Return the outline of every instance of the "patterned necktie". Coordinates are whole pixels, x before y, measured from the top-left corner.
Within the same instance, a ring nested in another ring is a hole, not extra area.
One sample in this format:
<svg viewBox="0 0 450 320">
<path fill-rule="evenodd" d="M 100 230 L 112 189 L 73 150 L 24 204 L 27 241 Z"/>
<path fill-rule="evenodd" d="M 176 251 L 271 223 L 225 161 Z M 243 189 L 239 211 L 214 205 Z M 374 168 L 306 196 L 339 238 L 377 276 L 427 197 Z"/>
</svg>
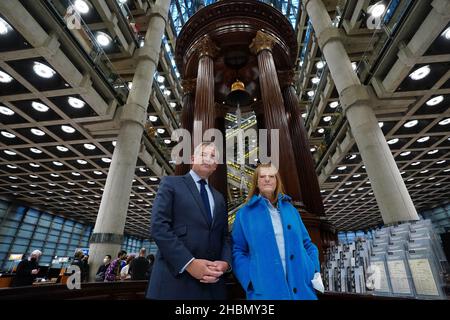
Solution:
<svg viewBox="0 0 450 320">
<path fill-rule="evenodd" d="M 208 221 L 209 224 L 211 224 L 212 220 L 212 216 L 211 211 L 208 194 L 205 185 L 208 183 L 203 179 L 199 180 L 198 183 L 200 183 L 200 193 L 204 206 L 206 210 Z"/>
</svg>

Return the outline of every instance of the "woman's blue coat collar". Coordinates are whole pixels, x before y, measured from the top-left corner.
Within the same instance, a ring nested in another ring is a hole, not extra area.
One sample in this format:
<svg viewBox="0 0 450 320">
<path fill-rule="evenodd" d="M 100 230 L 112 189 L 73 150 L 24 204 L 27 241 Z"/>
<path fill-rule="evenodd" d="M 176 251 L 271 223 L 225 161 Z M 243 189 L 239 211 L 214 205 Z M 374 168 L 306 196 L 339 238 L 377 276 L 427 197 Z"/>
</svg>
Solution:
<svg viewBox="0 0 450 320">
<path fill-rule="evenodd" d="M 248 203 L 247 206 L 252 206 L 259 203 L 263 200 L 263 196 L 262 196 L 259 194 L 254 194 Z M 279 202 L 284 201 L 291 201 L 292 199 L 291 197 L 285 194 L 279 193 L 278 196 L 278 200 Z"/>
</svg>

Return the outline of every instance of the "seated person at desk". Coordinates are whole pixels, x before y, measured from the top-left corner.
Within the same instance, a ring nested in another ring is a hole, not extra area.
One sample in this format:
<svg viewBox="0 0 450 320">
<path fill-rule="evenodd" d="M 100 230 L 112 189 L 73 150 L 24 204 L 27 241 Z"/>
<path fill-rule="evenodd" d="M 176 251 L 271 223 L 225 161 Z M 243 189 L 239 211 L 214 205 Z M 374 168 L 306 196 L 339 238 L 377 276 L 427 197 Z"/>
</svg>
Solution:
<svg viewBox="0 0 450 320">
<path fill-rule="evenodd" d="M 20 262 L 16 270 L 16 274 L 11 286 L 14 287 L 27 286 L 31 286 L 35 279 L 39 271 L 39 267 L 38 263 L 39 259 L 42 254 L 42 252 L 38 250 L 34 250 L 31 254 L 29 260 L 25 259 Z"/>
</svg>

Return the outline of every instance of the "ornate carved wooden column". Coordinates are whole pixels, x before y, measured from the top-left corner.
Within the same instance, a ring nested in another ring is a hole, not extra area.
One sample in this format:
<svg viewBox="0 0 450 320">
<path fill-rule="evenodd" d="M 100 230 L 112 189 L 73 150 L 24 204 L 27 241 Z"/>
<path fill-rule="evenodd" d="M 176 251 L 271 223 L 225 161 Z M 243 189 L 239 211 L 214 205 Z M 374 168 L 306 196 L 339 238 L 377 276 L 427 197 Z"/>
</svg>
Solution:
<svg viewBox="0 0 450 320">
<path fill-rule="evenodd" d="M 181 127 L 186 130 L 190 133 L 192 138 L 193 131 L 194 115 L 194 95 L 193 95 L 196 85 L 196 79 L 187 79 L 182 81 L 183 95 L 183 106 L 181 118 Z M 190 171 L 191 166 L 189 163 L 183 163 L 176 166 L 175 173 L 177 175 L 183 175 Z"/>
<path fill-rule="evenodd" d="M 282 90 L 288 122 L 293 151 L 295 155 L 295 158 L 302 197 L 305 208 L 309 213 L 316 215 L 324 215 L 324 208 L 321 195 L 313 158 L 310 151 L 310 147 L 306 130 L 303 123 L 300 110 L 298 106 L 298 99 L 293 84 L 294 73 L 293 70 L 285 71 L 279 73 Z"/>
<path fill-rule="evenodd" d="M 251 52 L 257 55 L 258 65 L 260 73 L 259 78 L 266 129 L 279 129 L 279 160 L 280 166 L 279 171 L 284 183 L 286 191 L 293 199 L 294 201 L 298 202 L 302 199 L 297 174 L 291 174 L 297 172 L 288 125 L 287 119 L 274 61 L 271 51 L 276 41 L 273 37 L 266 33 L 258 31 L 250 46 Z"/>
<path fill-rule="evenodd" d="M 206 35 L 198 42 L 196 49 L 199 56 L 197 80 L 196 85 L 193 131 L 194 135 L 201 131 L 203 137 L 203 132 L 215 126 L 214 89 L 214 65 L 213 60 L 219 50 L 208 35 Z"/>
</svg>

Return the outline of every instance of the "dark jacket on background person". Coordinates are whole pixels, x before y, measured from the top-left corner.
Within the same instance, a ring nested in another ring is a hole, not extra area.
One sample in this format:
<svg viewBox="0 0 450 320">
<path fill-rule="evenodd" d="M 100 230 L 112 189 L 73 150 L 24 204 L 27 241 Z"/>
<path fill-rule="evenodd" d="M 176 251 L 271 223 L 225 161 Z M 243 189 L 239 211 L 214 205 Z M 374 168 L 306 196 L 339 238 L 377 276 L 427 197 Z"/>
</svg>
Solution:
<svg viewBox="0 0 450 320">
<path fill-rule="evenodd" d="M 102 282 L 104 281 L 106 272 L 110 264 L 109 262 L 107 265 L 102 264 L 99 268 L 96 274 L 95 280 L 98 281 Z"/>
<path fill-rule="evenodd" d="M 83 283 L 87 279 L 88 273 L 88 266 L 86 262 L 79 258 L 74 258 L 74 259 L 71 264 L 71 265 L 75 265 L 79 267 L 81 272 L 81 280 Z"/>
<path fill-rule="evenodd" d="M 35 279 L 36 279 L 36 275 L 34 275 L 31 273 L 33 269 L 38 269 L 39 267 L 38 262 L 33 260 L 28 260 L 26 259 L 21 261 L 18 265 L 16 270 L 16 274 L 14 278 L 11 286 L 14 287 L 27 286 L 31 286 Z"/>
<path fill-rule="evenodd" d="M 134 280 L 146 280 L 148 279 L 146 275 L 148 270 L 149 262 L 145 257 L 140 256 L 132 260 L 129 267 L 129 274 L 131 274 L 131 279 Z"/>
</svg>

